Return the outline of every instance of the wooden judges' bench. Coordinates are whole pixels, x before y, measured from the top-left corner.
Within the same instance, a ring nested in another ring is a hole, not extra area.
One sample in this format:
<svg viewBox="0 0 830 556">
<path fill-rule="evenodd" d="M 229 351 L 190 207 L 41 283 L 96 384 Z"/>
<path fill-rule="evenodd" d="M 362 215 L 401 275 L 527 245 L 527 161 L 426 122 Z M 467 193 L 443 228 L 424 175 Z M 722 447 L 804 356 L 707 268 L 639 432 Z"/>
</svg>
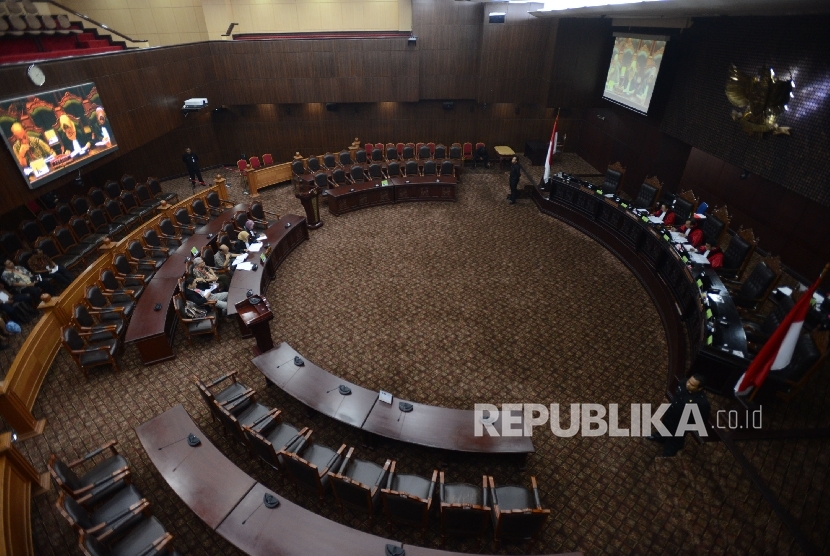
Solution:
<svg viewBox="0 0 830 556">
<path fill-rule="evenodd" d="M 198 428 L 181 404 L 135 428 L 136 433 L 150 460 L 168 484 L 193 512 L 211 528 L 239 549 L 252 556 L 267 555 L 303 556 L 333 554 L 340 556 L 383 556 L 387 545 L 403 547 L 407 555 L 438 556 L 461 556 L 461 554 L 418 547 L 380 537 L 334 522 L 296 505 L 246 474 L 221 453 Z M 275 496 L 280 504 L 271 510 L 263 504 L 265 494 Z M 192 448 L 185 440 L 191 432 L 201 439 L 201 445 Z"/>
</svg>

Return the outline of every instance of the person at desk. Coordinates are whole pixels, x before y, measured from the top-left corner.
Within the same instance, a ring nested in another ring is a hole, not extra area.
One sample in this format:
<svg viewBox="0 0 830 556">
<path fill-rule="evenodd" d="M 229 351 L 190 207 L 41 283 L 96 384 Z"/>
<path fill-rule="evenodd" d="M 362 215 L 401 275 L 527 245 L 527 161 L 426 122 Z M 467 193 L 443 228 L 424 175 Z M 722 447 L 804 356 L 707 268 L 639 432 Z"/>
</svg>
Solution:
<svg viewBox="0 0 830 556">
<path fill-rule="evenodd" d="M 29 258 L 28 263 L 29 268 L 32 272 L 45 278 L 54 278 L 61 286 L 66 287 L 73 281 L 73 277 L 63 266 L 55 264 L 42 250 L 36 249 L 34 254 Z"/>
<path fill-rule="evenodd" d="M 35 279 L 34 275 L 27 269 L 21 266 L 17 266 L 10 260 L 6 260 L 4 264 L 4 269 L 2 273 L 2 278 L 11 288 L 19 290 L 22 293 L 30 296 L 35 304 L 39 302 L 41 293 L 46 293 L 50 295 L 56 295 L 56 292 L 52 286 L 46 282 Z"/>
<path fill-rule="evenodd" d="M 675 222 L 676 215 L 668 206 L 665 202 L 660 204 L 660 208 L 651 215 L 661 219 L 664 226 L 673 226 Z"/>
<path fill-rule="evenodd" d="M 678 232 L 686 236 L 689 243 L 695 248 L 700 247 L 703 241 L 703 232 L 700 228 L 696 220 L 692 218 L 686 220 L 686 223 L 679 228 Z"/>
<path fill-rule="evenodd" d="M 221 274 L 217 275 L 212 269 L 207 266 L 202 257 L 196 257 L 193 262 L 192 276 L 197 281 L 206 284 L 218 283 L 220 291 L 227 292 L 229 286 L 230 280 L 227 274 Z"/>
<path fill-rule="evenodd" d="M 11 131 L 14 140 L 12 147 L 15 157 L 20 165 L 25 168 L 29 166 L 32 160 L 42 159 L 51 156 L 55 154 L 51 147 L 45 142 L 39 138 L 28 134 L 20 123 L 17 122 L 11 125 Z"/>
<path fill-rule="evenodd" d="M 91 139 L 82 130 L 78 130 L 76 125 L 67 114 L 62 114 L 59 119 L 60 131 L 60 139 L 63 154 L 69 154 L 73 157 L 87 154 L 91 146 Z"/>
<path fill-rule="evenodd" d="M 706 241 L 704 246 L 699 248 L 698 251 L 701 255 L 707 257 L 712 269 L 717 269 L 723 266 L 724 255 L 722 250 L 719 246 L 715 245 L 708 241 Z"/>
<path fill-rule="evenodd" d="M 214 261 L 218 268 L 222 268 L 229 269 L 230 273 L 233 274 L 235 268 L 230 265 L 236 257 L 243 256 L 245 254 L 235 254 L 231 253 L 229 247 L 225 244 L 220 245 L 218 250 L 214 257 Z"/>
<path fill-rule="evenodd" d="M 184 290 L 185 299 L 194 303 L 198 306 L 204 308 L 207 306 L 209 301 L 215 300 L 215 305 L 221 316 L 227 316 L 227 300 L 228 292 L 223 292 L 217 293 L 204 290 L 199 288 L 200 283 L 198 278 L 193 278 L 185 284 L 185 292 Z"/>
<path fill-rule="evenodd" d="M 663 444 L 662 457 L 674 457 L 685 444 L 685 435 L 674 436 L 681 423 L 685 407 L 689 405 L 696 405 L 701 419 L 700 423 L 708 422 L 711 407 L 703 389 L 705 379 L 703 375 L 695 374 L 682 383 L 678 385 L 670 406 L 663 416 L 661 421 L 672 436 L 664 437 L 658 432 L 645 438 Z M 698 423 L 693 411 L 684 423 L 686 425 L 692 425 Z"/>
</svg>

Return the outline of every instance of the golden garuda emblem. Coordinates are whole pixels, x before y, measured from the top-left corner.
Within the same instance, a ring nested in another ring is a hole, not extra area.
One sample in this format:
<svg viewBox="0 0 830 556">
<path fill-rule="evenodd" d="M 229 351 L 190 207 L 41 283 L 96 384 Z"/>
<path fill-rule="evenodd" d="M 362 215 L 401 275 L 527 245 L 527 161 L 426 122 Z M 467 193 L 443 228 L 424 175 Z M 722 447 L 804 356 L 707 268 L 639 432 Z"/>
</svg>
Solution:
<svg viewBox="0 0 830 556">
<path fill-rule="evenodd" d="M 785 109 L 792 95 L 793 85 L 792 80 L 778 78 L 772 68 L 761 68 L 755 76 L 751 76 L 740 71 L 733 63 L 730 68 L 725 91 L 728 99 L 732 105 L 740 109 L 731 111 L 733 120 L 738 121 L 744 130 L 751 135 L 756 134 L 760 135 L 771 132 L 775 135 L 789 135 L 790 127 L 778 126 L 779 117 Z"/>
</svg>

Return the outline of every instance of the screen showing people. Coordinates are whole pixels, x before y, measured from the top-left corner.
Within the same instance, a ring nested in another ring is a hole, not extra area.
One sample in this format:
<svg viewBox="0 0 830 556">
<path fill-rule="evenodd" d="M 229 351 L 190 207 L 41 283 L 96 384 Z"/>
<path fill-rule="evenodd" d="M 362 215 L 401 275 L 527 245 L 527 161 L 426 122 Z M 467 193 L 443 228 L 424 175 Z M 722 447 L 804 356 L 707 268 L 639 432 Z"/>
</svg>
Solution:
<svg viewBox="0 0 830 556">
<path fill-rule="evenodd" d="M 647 114 L 666 45 L 666 37 L 638 38 L 630 36 L 616 36 L 604 90 L 603 98 L 622 105 L 643 114 Z"/>
<path fill-rule="evenodd" d="M 0 131 L 28 186 L 33 189 L 117 149 L 117 143 L 106 111 L 94 83 L 79 85 L 0 101 Z"/>
</svg>

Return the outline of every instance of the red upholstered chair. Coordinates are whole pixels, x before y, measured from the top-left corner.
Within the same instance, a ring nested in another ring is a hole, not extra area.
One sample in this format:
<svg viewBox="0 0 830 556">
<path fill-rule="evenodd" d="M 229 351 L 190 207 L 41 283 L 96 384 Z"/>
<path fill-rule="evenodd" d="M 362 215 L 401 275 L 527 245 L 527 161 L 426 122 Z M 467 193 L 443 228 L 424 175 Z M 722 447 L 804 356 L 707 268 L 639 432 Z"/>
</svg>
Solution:
<svg viewBox="0 0 830 556">
<path fill-rule="evenodd" d="M 243 176 L 245 171 L 246 171 L 247 166 L 247 162 L 243 159 L 239 159 L 241 160 L 238 160 L 237 165 L 239 172 L 240 176 Z"/>
<path fill-rule="evenodd" d="M 271 154 L 264 154 L 262 158 L 263 164 L 264 166 L 268 166 L 273 165 L 273 159 Z"/>
<path fill-rule="evenodd" d="M 402 158 L 403 155 L 404 143 L 397 143 L 396 145 L 396 149 L 398 152 L 399 159 Z"/>
<path fill-rule="evenodd" d="M 463 161 L 473 160 L 473 146 L 471 142 L 464 142 L 462 148 L 462 155 Z"/>
<path fill-rule="evenodd" d="M 385 147 L 383 143 L 376 143 L 374 146 L 374 148 L 379 149 L 382 151 L 383 151 Z"/>
<path fill-rule="evenodd" d="M 369 154 L 374 148 L 374 143 L 366 143 L 364 147 L 364 148 Z"/>
<path fill-rule="evenodd" d="M 424 144 L 423 142 L 418 142 L 415 147 L 416 158 L 420 158 L 420 154 L 421 148 Z"/>
<path fill-rule="evenodd" d="M 435 150 L 436 146 L 434 142 L 430 142 L 426 144 L 428 145 L 430 152 L 430 154 L 433 158 L 435 155 Z"/>
<path fill-rule="evenodd" d="M 484 148 L 485 144 L 481 142 L 477 142 L 475 145 L 475 150 L 474 152 L 478 150 L 480 146 Z M 474 162 L 474 168 L 476 164 L 475 158 L 473 158 Z"/>
<path fill-rule="evenodd" d="M 255 170 L 261 167 L 260 159 L 256 156 L 252 156 L 249 160 L 251 167 Z"/>
</svg>

